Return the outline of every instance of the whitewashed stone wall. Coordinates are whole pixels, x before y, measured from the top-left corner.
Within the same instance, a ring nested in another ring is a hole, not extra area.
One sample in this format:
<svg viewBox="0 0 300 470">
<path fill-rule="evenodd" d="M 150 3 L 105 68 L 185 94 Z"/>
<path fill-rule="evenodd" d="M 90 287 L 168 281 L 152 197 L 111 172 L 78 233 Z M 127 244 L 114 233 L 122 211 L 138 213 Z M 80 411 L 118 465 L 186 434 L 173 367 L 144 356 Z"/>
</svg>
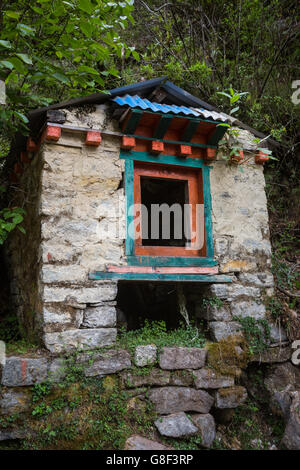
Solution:
<svg viewBox="0 0 300 470">
<path fill-rule="evenodd" d="M 30 204 L 25 204 L 27 212 L 26 236 L 14 235 L 11 240 L 10 251 L 14 268 L 12 284 L 17 292 L 20 319 L 33 331 L 38 331 L 48 349 L 54 353 L 81 347 L 94 348 L 112 344 L 116 337 L 116 305 L 117 283 L 108 281 L 90 281 L 87 276 L 91 272 L 104 270 L 106 264 L 126 265 L 125 250 L 125 198 L 123 184 L 124 161 L 120 159 L 120 139 L 116 136 L 103 135 L 100 147 L 85 146 L 85 132 L 63 129 L 60 141 L 44 144 L 22 177 L 21 185 L 26 191 L 30 189 L 32 195 Z M 273 292 L 273 277 L 270 271 L 271 257 L 263 167 L 254 163 L 254 155 L 245 153 L 245 158 L 251 157 L 249 161 L 241 166 L 227 165 L 219 151 L 218 160 L 209 164 L 213 167 L 210 173 L 212 201 L 213 232 L 215 257 L 219 262 L 220 272 L 231 274 L 234 282 L 230 285 L 211 284 L 205 293 L 209 296 L 222 299 L 224 304 L 222 308 L 212 306 L 204 311 L 197 307 L 204 293 L 195 284 L 193 297 L 198 315 L 208 321 L 213 338 L 217 340 L 239 331 L 233 316 L 252 316 L 261 320 L 266 317 L 265 301 Z M 83 109 L 63 110 L 67 117 L 66 124 L 74 126 L 119 131 L 118 124 L 109 118 L 109 108 L 102 105 L 89 112 Z M 243 132 L 243 144 L 245 149 L 252 149 L 252 136 Z M 31 312 L 26 318 L 25 310 Z M 274 331 L 274 339 L 279 333 Z"/>
</svg>

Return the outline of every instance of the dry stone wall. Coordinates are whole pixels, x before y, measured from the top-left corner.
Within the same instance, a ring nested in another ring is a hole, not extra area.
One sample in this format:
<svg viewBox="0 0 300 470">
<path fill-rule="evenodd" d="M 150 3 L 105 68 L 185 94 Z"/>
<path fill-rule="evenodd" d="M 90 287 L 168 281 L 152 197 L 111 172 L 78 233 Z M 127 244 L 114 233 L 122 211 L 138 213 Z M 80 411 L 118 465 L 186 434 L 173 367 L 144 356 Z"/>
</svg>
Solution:
<svg viewBox="0 0 300 470">
<path fill-rule="evenodd" d="M 81 352 L 73 356 L 73 363 L 67 355 L 55 355 L 9 356 L 0 373 L 0 440 L 21 439 L 30 435 L 30 416 L 32 404 L 32 386 L 48 382 L 59 389 L 70 375 L 81 371 L 82 377 L 77 379 L 80 391 L 80 381 L 90 377 L 102 379 L 110 375 L 110 383 L 118 383 L 118 391 L 127 391 L 130 406 L 131 400 L 149 404 L 153 417 L 153 426 L 157 433 L 157 438 L 186 438 L 200 435 L 202 448 L 211 448 L 216 437 L 216 424 L 223 423 L 224 418 L 247 400 L 248 394 L 252 397 L 257 393 L 257 383 L 251 375 L 239 377 L 218 372 L 212 366 L 209 360 L 209 348 L 165 347 L 160 350 L 153 344 L 138 346 L 132 353 L 124 349 L 102 349 L 89 354 Z M 280 363 L 281 358 L 277 350 L 276 363 L 262 372 L 259 384 L 264 387 L 269 397 L 268 401 L 275 414 L 280 413 L 286 423 L 282 444 L 289 449 L 300 449 L 299 402 L 299 369 L 288 362 Z M 162 443 L 148 440 L 141 436 L 133 436 L 127 440 L 125 448 L 162 449 Z M 252 357 L 248 359 L 253 362 L 250 372 L 257 373 L 259 358 Z M 17 420 L 8 426 L 5 420 L 6 416 L 18 416 Z M 261 358 L 266 364 L 269 358 Z"/>
</svg>

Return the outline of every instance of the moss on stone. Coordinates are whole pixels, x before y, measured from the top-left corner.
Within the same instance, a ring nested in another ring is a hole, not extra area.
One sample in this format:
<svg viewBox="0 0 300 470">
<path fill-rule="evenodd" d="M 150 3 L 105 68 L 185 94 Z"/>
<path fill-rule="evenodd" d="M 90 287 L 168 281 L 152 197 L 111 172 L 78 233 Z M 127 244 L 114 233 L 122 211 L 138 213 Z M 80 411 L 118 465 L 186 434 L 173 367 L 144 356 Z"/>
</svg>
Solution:
<svg viewBox="0 0 300 470">
<path fill-rule="evenodd" d="M 242 369 L 246 368 L 250 358 L 249 357 L 248 347 L 244 338 L 239 335 L 231 336 L 216 343 L 212 343 L 208 345 L 207 365 L 222 375 L 229 375 L 237 377 L 240 376 Z"/>
</svg>

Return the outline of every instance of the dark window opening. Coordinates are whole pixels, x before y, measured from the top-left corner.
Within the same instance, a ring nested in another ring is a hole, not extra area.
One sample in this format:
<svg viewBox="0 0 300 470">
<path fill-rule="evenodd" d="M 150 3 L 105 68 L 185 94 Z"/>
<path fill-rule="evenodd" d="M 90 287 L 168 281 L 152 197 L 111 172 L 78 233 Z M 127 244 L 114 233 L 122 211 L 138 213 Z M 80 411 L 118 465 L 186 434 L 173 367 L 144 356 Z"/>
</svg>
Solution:
<svg viewBox="0 0 300 470">
<path fill-rule="evenodd" d="M 188 241 L 187 232 L 188 223 L 184 224 L 184 217 L 188 217 L 184 205 L 188 203 L 188 185 L 187 181 L 181 180 L 175 180 L 164 178 L 141 177 L 141 204 L 147 208 L 147 213 L 142 213 L 142 246 L 164 246 L 185 247 Z M 170 209 L 167 215 L 163 216 L 163 211 L 158 209 L 157 205 L 161 206 L 163 204 L 167 205 Z M 156 204 L 156 208 L 150 209 Z"/>
</svg>

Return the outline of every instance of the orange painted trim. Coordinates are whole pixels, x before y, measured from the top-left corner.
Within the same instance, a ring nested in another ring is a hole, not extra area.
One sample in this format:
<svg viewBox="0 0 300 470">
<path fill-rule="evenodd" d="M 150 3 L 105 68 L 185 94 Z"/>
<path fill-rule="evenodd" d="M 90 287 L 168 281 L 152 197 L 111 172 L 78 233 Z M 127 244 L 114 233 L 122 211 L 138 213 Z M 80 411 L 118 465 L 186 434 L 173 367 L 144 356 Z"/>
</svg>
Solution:
<svg viewBox="0 0 300 470">
<path fill-rule="evenodd" d="M 102 134 L 98 131 L 88 131 L 86 135 L 85 144 L 85 145 L 94 146 L 99 146 L 102 140 L 101 135 Z"/>
<path fill-rule="evenodd" d="M 136 145 L 136 141 L 134 137 L 123 136 L 122 138 L 121 147 L 122 149 L 127 150 L 132 150 Z"/>
<path fill-rule="evenodd" d="M 61 128 L 56 126 L 47 126 L 45 133 L 45 139 L 47 142 L 56 141 L 54 142 L 58 141 L 61 136 Z"/>
<path fill-rule="evenodd" d="M 39 148 L 39 147 L 31 137 L 30 136 L 27 140 L 27 144 L 26 147 L 27 151 L 34 152 L 36 152 Z"/>
<path fill-rule="evenodd" d="M 191 146 L 185 145 L 179 145 L 178 155 L 182 157 L 188 157 L 192 155 L 192 151 Z"/>
<path fill-rule="evenodd" d="M 269 156 L 263 152 L 262 151 L 258 151 L 258 155 L 257 153 L 255 157 L 255 162 L 258 164 L 263 164 L 269 160 Z"/>
<path fill-rule="evenodd" d="M 146 163 L 135 162 L 134 167 L 134 202 L 137 209 L 141 204 L 141 176 L 147 176 L 153 178 L 167 178 L 177 180 L 185 180 L 188 184 L 188 199 L 187 203 L 191 205 L 191 233 L 196 233 L 197 217 L 196 204 L 203 204 L 203 191 L 202 184 L 201 169 L 193 169 L 185 167 L 177 167 L 169 165 L 145 164 Z M 191 247 L 177 247 L 155 246 L 142 246 L 141 223 L 141 212 L 137 210 L 135 214 L 135 256 L 150 256 L 193 257 L 206 257 L 205 234 L 204 235 L 204 245 L 200 250 L 192 248 L 196 241 L 196 236 L 191 241 Z"/>
<path fill-rule="evenodd" d="M 156 154 L 161 154 L 164 150 L 164 143 L 159 141 L 152 141 L 151 144 L 151 153 Z"/>
<path fill-rule="evenodd" d="M 124 273 L 160 273 L 181 274 L 218 274 L 218 267 L 153 267 L 131 266 L 121 266 L 107 265 L 107 272 Z"/>
</svg>

